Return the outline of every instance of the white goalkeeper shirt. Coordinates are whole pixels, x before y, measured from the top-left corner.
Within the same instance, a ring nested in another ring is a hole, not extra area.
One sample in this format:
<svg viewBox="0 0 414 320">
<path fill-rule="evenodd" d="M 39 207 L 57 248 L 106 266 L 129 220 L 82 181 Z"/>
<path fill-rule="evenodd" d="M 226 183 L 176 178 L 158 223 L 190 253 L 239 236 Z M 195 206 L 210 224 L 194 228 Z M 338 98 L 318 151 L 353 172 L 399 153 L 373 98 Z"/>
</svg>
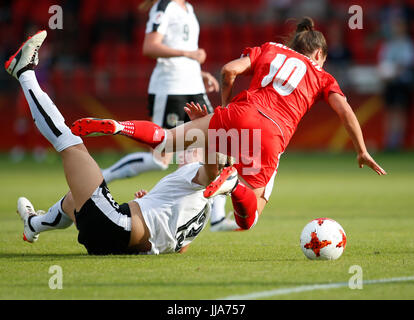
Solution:
<svg viewBox="0 0 414 320">
<path fill-rule="evenodd" d="M 193 51 L 198 50 L 198 42 L 200 30 L 199 24 L 194 12 L 192 5 L 186 2 L 186 10 L 173 1 L 169 0 L 159 0 L 151 9 L 149 13 L 149 20 L 146 27 L 146 33 L 158 32 L 163 35 L 163 44 L 167 46 L 178 50 Z M 184 57 L 174 57 L 172 58 L 159 58 L 151 76 L 148 92 L 150 94 L 181 95 L 204 94 L 205 90 L 201 74 L 201 68 L 199 63 L 195 60 Z"/>
<path fill-rule="evenodd" d="M 151 251 L 147 254 L 158 254 L 178 252 L 182 248 L 192 242 L 205 227 L 210 218 L 211 202 L 203 196 L 205 187 L 192 182 L 202 164 L 194 162 L 186 165 L 169 175 L 165 177 L 146 195 L 143 198 L 134 200 L 140 207 L 143 217 L 150 232 L 150 242 L 152 246 Z"/>
</svg>

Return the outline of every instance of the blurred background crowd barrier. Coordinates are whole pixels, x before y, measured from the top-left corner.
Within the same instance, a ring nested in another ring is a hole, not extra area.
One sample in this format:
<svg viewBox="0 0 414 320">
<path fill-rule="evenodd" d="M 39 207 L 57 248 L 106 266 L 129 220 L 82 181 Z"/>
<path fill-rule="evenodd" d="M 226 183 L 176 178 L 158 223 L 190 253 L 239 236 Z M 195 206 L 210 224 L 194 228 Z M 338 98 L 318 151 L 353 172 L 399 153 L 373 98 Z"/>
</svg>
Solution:
<svg viewBox="0 0 414 320">
<path fill-rule="evenodd" d="M 294 22 L 290 18 L 312 17 L 316 23 L 316 28 L 325 34 L 329 47 L 329 56 L 325 69 L 337 79 L 361 122 L 368 146 L 372 150 L 388 150 L 392 151 L 414 149 L 414 123 L 413 100 L 414 78 L 413 19 L 414 1 L 284 0 L 193 0 L 193 5 L 201 27 L 199 46 L 206 50 L 208 56 L 203 68 L 220 79 L 220 69 L 226 62 L 238 58 L 245 47 L 258 46 L 266 42 L 284 42 L 293 30 Z M 4 63 L 25 38 L 39 29 L 48 29 L 49 37 L 41 52 L 41 63 L 38 69 L 39 80 L 67 119 L 67 123 L 84 116 L 109 117 L 121 120 L 130 119 L 148 119 L 147 104 L 147 86 L 155 61 L 143 56 L 142 49 L 147 13 L 137 11 L 140 0 L 7 0 L 0 2 L 0 58 Z M 10 152 L 17 157 L 25 151 L 42 150 L 48 145 L 35 129 L 27 106 L 17 84 L 2 70 L 0 76 L 0 152 Z M 344 151 L 352 148 L 351 143 L 334 112 L 325 103 L 318 103 L 304 119 L 289 148 L 293 150 Z M 127 151 L 137 147 L 126 139 L 105 138 L 87 140 L 87 146 L 94 150 L 112 150 Z M 63 29 L 49 30 L 49 20 L 52 15 L 48 9 L 57 4 L 63 9 Z M 348 9 L 353 5 L 359 5 L 363 11 L 362 29 L 351 29 L 348 22 L 352 16 Z M 248 86 L 249 78 L 238 79 L 234 93 Z M 215 93 L 208 96 L 215 106 L 220 103 L 220 95 Z"/>
</svg>

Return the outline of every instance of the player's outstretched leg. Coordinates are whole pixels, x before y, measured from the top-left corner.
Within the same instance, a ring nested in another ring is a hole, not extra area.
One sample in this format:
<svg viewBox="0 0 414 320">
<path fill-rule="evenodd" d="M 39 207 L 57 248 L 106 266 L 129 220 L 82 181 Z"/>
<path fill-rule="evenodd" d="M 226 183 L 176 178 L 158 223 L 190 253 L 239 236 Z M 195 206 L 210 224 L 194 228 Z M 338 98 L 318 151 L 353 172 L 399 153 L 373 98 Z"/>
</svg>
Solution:
<svg viewBox="0 0 414 320">
<path fill-rule="evenodd" d="M 73 134 L 80 137 L 86 137 L 104 135 L 124 135 L 138 142 L 146 145 L 158 152 L 164 152 L 168 153 L 181 151 L 190 148 L 201 148 L 208 149 L 208 127 L 212 116 L 211 114 L 204 117 L 186 123 L 173 129 L 166 130 L 152 122 L 148 121 L 138 121 L 134 120 L 128 121 L 118 121 L 110 119 L 100 119 L 88 118 L 80 119 L 74 122 L 71 129 Z M 199 136 L 203 136 L 205 139 L 198 139 Z M 197 138 L 194 142 L 194 136 Z"/>
<path fill-rule="evenodd" d="M 62 116 L 46 93 L 43 92 L 38 83 L 34 71 L 34 69 L 38 62 L 38 51 L 47 35 L 47 31 L 42 31 L 28 39 L 10 59 L 5 64 L 6 71 L 19 81 L 29 105 L 33 118 L 38 129 L 49 141 L 55 148 L 59 152 L 71 146 L 83 143 L 81 139 L 73 135 L 70 130 L 65 124 Z"/>
<path fill-rule="evenodd" d="M 115 180 L 133 177 L 145 172 L 152 171 L 166 170 L 169 167 L 161 161 L 155 158 L 151 152 L 138 152 L 136 153 L 128 154 L 110 167 L 103 170 L 102 171 L 104 177 L 106 182 L 109 183 Z"/>
<path fill-rule="evenodd" d="M 64 118 L 46 93 L 40 88 L 35 74 L 34 69 L 38 62 L 38 51 L 47 35 L 47 31 L 42 31 L 27 40 L 11 58 L 5 64 L 6 71 L 19 81 L 26 98 L 29 105 L 32 116 L 38 129 L 41 133 L 53 146 L 61 155 L 66 178 L 78 211 L 102 182 L 103 178 L 99 167 L 89 154 L 85 147 L 81 138 L 72 134 L 71 130 L 66 126 Z"/>
<path fill-rule="evenodd" d="M 149 121 L 133 121 L 135 120 L 120 122 L 110 119 L 83 118 L 73 122 L 71 129 L 73 134 L 80 137 L 87 137 L 107 135 L 123 135 L 131 138 L 139 142 L 147 145 L 153 149 L 157 150 L 160 147 L 164 148 L 166 140 L 166 131 L 159 126 Z"/>
</svg>

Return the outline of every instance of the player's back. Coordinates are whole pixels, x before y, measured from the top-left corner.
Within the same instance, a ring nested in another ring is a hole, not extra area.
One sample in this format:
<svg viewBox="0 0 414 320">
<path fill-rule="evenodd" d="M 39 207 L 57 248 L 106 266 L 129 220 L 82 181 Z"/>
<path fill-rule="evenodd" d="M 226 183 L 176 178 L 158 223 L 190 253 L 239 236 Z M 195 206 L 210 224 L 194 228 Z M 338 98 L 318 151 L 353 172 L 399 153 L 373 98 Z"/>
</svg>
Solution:
<svg viewBox="0 0 414 320">
<path fill-rule="evenodd" d="M 299 53 L 281 44 L 269 42 L 260 47 L 248 48 L 243 53 L 249 56 L 251 61 L 251 68 L 253 76 L 249 89 L 238 95 L 232 102 L 240 102 L 244 100 L 253 105 L 265 115 L 278 123 L 282 128 L 285 135 L 285 139 L 290 140 L 299 122 L 304 115 L 319 98 L 326 98 L 327 94 L 332 91 L 342 93 L 336 81 L 330 74 L 326 72 L 315 62 L 306 56 Z"/>
<path fill-rule="evenodd" d="M 160 180 L 157 184 L 147 195 L 140 199 L 135 200 L 139 205 L 142 213 L 147 225 L 151 232 L 152 254 L 176 252 L 194 240 L 197 235 L 202 231 L 209 219 L 210 213 L 210 201 L 203 196 L 204 187 L 194 183 L 193 180 L 197 173 L 201 165 L 200 163 L 190 163 L 182 167 Z"/>
</svg>

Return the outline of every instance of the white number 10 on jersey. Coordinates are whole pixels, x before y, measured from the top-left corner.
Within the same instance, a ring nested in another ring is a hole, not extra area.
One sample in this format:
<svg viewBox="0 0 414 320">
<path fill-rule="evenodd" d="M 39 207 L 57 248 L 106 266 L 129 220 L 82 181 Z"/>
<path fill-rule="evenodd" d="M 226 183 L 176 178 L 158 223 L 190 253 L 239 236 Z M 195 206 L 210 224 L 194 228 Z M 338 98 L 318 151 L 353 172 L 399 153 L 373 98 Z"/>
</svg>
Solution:
<svg viewBox="0 0 414 320">
<path fill-rule="evenodd" d="M 290 58 L 286 60 L 286 56 L 282 54 L 278 54 L 272 62 L 270 66 L 270 71 L 268 75 L 263 78 L 262 83 L 262 87 L 266 87 L 268 85 L 273 81 L 273 87 L 279 94 L 283 96 L 287 96 L 291 94 L 296 88 L 306 73 L 307 69 L 305 63 L 300 60 L 296 58 Z"/>
</svg>

